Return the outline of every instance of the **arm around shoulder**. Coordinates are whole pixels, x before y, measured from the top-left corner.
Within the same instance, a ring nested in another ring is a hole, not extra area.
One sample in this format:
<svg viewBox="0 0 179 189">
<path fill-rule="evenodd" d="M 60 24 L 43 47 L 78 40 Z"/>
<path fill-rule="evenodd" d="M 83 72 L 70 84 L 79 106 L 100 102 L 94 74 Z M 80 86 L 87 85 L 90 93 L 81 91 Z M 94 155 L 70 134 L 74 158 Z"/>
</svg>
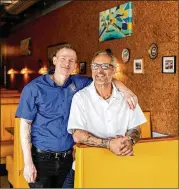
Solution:
<svg viewBox="0 0 179 189">
<path fill-rule="evenodd" d="M 115 84 L 116 88 L 117 88 L 122 92 L 124 93 L 125 97 L 125 99 L 130 108 L 133 109 L 135 108 L 138 102 L 138 99 L 136 95 L 128 88 L 120 81 L 115 79 L 113 79 L 113 83 Z"/>
</svg>

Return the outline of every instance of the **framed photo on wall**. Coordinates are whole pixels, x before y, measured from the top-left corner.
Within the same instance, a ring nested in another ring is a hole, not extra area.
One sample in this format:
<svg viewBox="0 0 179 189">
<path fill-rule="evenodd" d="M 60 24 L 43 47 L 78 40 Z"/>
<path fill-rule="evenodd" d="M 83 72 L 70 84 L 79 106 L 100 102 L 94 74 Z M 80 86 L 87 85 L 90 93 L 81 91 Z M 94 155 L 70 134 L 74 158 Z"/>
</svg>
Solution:
<svg viewBox="0 0 179 189">
<path fill-rule="evenodd" d="M 20 45 L 21 56 L 22 55 L 32 55 L 32 47 L 31 42 L 32 44 L 31 39 L 32 38 L 26 38 L 28 39 L 21 40 Z"/>
<path fill-rule="evenodd" d="M 133 67 L 134 71 L 133 69 L 134 73 L 139 73 L 137 74 L 144 73 L 144 71 L 143 66 L 144 68 L 143 63 L 143 58 L 139 59 L 135 59 L 134 62 Z"/>
<path fill-rule="evenodd" d="M 126 49 L 123 49 L 122 54 L 122 59 L 123 63 L 127 63 L 129 61 L 130 57 L 130 52 L 128 48 L 124 48 Z"/>
<path fill-rule="evenodd" d="M 80 62 L 79 65 L 79 74 L 86 74 L 87 70 L 85 69 L 87 69 L 86 64 L 88 63 L 84 62 Z"/>
<path fill-rule="evenodd" d="M 163 56 L 162 59 L 162 73 L 166 73 L 171 74 L 176 73 L 176 56 Z"/>
</svg>

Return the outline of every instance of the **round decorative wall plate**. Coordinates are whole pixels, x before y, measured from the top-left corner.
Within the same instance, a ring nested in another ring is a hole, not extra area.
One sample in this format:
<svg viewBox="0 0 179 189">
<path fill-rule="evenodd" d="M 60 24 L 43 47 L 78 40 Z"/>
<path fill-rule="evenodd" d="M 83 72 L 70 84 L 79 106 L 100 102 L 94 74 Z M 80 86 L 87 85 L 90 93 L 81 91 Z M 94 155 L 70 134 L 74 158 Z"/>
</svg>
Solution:
<svg viewBox="0 0 179 189">
<path fill-rule="evenodd" d="M 123 63 L 127 63 L 128 62 L 130 58 L 130 54 L 129 49 L 125 48 L 127 49 L 123 49 L 122 52 L 122 59 Z"/>
<path fill-rule="evenodd" d="M 158 46 L 154 43 L 152 44 L 151 45 L 148 52 L 149 53 L 149 57 L 152 59 L 155 59 L 157 57 L 158 53 Z"/>
</svg>

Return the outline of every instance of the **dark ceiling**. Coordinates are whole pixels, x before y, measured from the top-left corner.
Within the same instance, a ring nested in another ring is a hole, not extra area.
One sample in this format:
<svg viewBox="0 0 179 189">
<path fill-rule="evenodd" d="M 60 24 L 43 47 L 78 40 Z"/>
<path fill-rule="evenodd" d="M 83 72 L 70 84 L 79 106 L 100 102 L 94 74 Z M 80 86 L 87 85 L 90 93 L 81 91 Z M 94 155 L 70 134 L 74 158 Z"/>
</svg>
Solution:
<svg viewBox="0 0 179 189">
<path fill-rule="evenodd" d="M 11 32 L 15 31 L 19 26 L 21 26 L 26 23 L 43 15 L 69 2 L 69 1 L 49 0 L 0 0 L 0 38 L 7 38 Z"/>
</svg>

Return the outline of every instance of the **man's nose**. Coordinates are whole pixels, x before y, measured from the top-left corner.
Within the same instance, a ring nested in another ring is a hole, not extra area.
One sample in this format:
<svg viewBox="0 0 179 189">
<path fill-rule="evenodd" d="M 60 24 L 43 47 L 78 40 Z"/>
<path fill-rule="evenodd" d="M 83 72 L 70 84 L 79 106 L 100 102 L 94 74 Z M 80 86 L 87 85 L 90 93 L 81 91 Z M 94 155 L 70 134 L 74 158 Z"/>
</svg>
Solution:
<svg viewBox="0 0 179 189">
<path fill-rule="evenodd" d="M 65 60 L 65 65 L 69 65 L 68 66 L 70 65 L 70 61 L 69 60 Z"/>
<path fill-rule="evenodd" d="M 99 65 L 97 71 L 99 72 L 103 71 L 102 67 L 103 66 Z"/>
</svg>

